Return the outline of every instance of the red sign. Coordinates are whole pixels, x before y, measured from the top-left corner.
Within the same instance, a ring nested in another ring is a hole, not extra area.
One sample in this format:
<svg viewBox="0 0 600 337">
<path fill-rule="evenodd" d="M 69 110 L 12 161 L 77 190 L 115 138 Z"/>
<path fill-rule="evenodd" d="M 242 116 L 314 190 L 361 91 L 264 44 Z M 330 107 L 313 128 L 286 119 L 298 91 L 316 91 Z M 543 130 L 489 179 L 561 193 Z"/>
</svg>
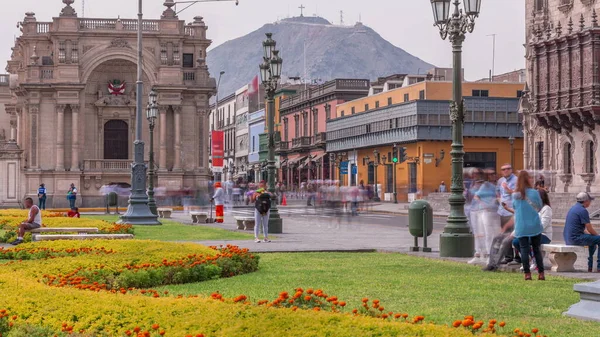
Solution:
<svg viewBox="0 0 600 337">
<path fill-rule="evenodd" d="M 223 167 L 224 151 L 224 131 L 212 131 L 212 167 Z"/>
</svg>

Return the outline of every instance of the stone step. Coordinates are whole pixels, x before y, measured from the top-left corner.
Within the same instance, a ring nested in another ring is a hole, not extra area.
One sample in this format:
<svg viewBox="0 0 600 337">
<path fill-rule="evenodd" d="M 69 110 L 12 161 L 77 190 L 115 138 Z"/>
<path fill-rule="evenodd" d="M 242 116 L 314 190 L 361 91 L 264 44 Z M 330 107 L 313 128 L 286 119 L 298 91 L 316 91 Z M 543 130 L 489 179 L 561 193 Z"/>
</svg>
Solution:
<svg viewBox="0 0 600 337">
<path fill-rule="evenodd" d="M 43 228 L 39 228 L 31 230 L 28 232 L 35 233 L 74 233 L 72 232 L 79 233 L 96 233 L 100 230 L 97 228 L 64 228 L 57 228 L 41 227 Z"/>
<path fill-rule="evenodd" d="M 34 241 L 42 241 L 65 240 L 79 240 L 102 239 L 133 239 L 133 234 L 58 234 L 54 235 L 34 235 L 33 238 Z"/>
</svg>

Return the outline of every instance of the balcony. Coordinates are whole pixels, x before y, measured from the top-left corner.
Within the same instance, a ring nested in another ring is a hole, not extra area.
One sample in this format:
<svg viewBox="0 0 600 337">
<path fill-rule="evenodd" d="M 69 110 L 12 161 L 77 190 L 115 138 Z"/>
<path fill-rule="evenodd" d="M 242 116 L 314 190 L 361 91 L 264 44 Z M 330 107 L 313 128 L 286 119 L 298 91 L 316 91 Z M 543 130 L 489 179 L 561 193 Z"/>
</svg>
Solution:
<svg viewBox="0 0 600 337">
<path fill-rule="evenodd" d="M 288 141 L 282 141 L 275 144 L 275 148 L 276 152 L 285 152 L 289 150 L 290 150 L 290 142 Z"/>
<path fill-rule="evenodd" d="M 292 140 L 292 148 L 295 149 L 309 147 L 311 144 L 311 137 L 297 137 Z"/>
<path fill-rule="evenodd" d="M 84 171 L 114 172 L 123 172 L 130 171 L 133 160 L 114 160 L 96 159 L 91 160 L 84 160 Z"/>
<path fill-rule="evenodd" d="M 365 96 L 368 92 L 370 87 L 370 80 L 352 79 L 336 79 L 314 88 L 310 88 L 290 97 L 286 98 L 281 101 L 281 110 L 306 102 L 307 102 L 326 95 L 339 91 L 347 93 L 357 93 Z"/>
<path fill-rule="evenodd" d="M 314 143 L 314 144 L 318 146 L 321 145 L 325 145 L 326 141 L 326 133 L 324 132 L 320 132 L 322 133 L 317 133 L 317 135 L 313 138 L 315 138 Z"/>
</svg>

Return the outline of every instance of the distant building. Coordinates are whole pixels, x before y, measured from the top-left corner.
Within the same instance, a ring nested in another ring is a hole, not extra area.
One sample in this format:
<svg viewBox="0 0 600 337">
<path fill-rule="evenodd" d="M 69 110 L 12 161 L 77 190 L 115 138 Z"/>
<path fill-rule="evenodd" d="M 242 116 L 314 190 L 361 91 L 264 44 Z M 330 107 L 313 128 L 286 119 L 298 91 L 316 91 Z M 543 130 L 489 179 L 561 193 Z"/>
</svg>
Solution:
<svg viewBox="0 0 600 337">
<path fill-rule="evenodd" d="M 552 192 L 565 192 L 573 195 L 564 197 L 572 202 L 576 193 L 581 191 L 600 192 L 599 175 L 599 152 L 600 134 L 598 126 L 600 119 L 600 77 L 598 56 L 600 52 L 600 29 L 598 23 L 600 1 L 577 0 L 573 1 L 553 0 L 526 0 L 526 40 L 527 82 L 530 91 L 523 98 L 520 109 L 523 114 L 525 138 L 524 161 L 527 169 L 534 170 L 544 175 L 546 184 Z"/>
<path fill-rule="evenodd" d="M 499 82 L 522 83 L 526 83 L 526 68 L 517 70 L 501 74 L 495 75 L 491 78 L 482 78 L 476 82 Z"/>
<path fill-rule="evenodd" d="M 265 108 L 249 114 L 248 120 L 249 130 L 249 139 L 248 160 L 247 177 L 249 182 L 258 182 L 263 179 L 261 174 L 264 163 L 261 161 L 260 154 L 260 135 L 264 133 L 265 125 Z"/>
<path fill-rule="evenodd" d="M 443 81 L 424 81 L 378 94 L 339 104 L 337 108 L 337 117 L 327 121 L 327 151 L 338 159 L 332 163 L 332 178 L 340 181 L 345 185 L 354 185 L 362 181 L 366 184 L 378 183 L 381 200 L 392 200 L 394 166 L 392 162 L 393 145 L 406 148 L 408 161 L 396 165 L 398 200 L 407 201 L 409 193 L 422 196 L 436 191 L 441 181 L 445 181 L 448 187 L 451 180 L 451 122 L 449 114 L 449 102 L 452 92 L 452 82 Z M 516 168 L 522 167 L 522 124 L 517 112 L 520 93 L 525 84 L 507 83 L 463 82 L 463 93 L 466 107 L 464 129 L 465 167 L 490 168 L 498 172 L 501 165 L 512 161 Z M 348 162 L 347 174 L 340 174 L 340 162 Z M 374 150 L 379 151 L 380 165 L 374 166 Z M 377 170 L 377 181 L 375 181 L 375 170 Z"/>
<path fill-rule="evenodd" d="M 212 137 L 210 141 L 209 153 L 211 154 L 211 165 L 210 167 L 216 181 L 225 181 L 232 177 L 228 169 L 234 164 L 235 154 L 235 122 L 236 100 L 236 94 L 231 94 L 219 100 L 218 105 L 213 103 L 210 107 L 210 116 L 209 120 L 210 126 L 210 131 L 223 131 L 223 144 L 224 150 L 223 167 L 213 167 L 212 162 Z M 214 110 L 218 107 L 218 111 Z"/>
</svg>

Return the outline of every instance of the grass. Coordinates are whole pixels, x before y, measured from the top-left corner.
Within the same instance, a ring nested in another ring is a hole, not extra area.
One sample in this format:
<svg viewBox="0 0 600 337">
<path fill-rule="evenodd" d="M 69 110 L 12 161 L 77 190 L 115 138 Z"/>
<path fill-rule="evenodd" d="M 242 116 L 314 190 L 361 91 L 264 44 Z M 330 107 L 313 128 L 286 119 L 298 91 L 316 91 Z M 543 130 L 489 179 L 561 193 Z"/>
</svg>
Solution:
<svg viewBox="0 0 600 337">
<path fill-rule="evenodd" d="M 250 240 L 254 238 L 251 234 L 242 233 L 216 228 L 205 226 L 199 226 L 185 225 L 175 221 L 161 219 L 163 226 L 135 226 L 135 239 L 146 240 L 173 241 L 193 241 L 216 240 Z M 113 222 L 118 220 L 118 216 L 114 215 L 86 215 L 86 217 L 109 221 Z"/>
<path fill-rule="evenodd" d="M 544 282 L 525 282 L 519 273 L 484 273 L 477 267 L 464 264 L 419 258 L 400 254 L 366 253 L 279 253 L 275 254 L 261 254 L 260 270 L 254 273 L 227 279 L 222 279 L 200 283 L 164 287 L 159 290 L 168 290 L 173 294 L 208 294 L 218 291 L 228 298 L 245 293 L 253 302 L 263 299 L 275 299 L 281 291 L 293 291 L 295 287 L 322 289 L 329 295 L 334 295 L 348 302 L 348 309 L 359 307 L 362 298 L 379 299 L 386 310 L 408 313 L 412 316 L 421 315 L 438 324 L 450 324 L 466 315 L 474 315 L 476 319 L 506 321 L 509 332 L 516 328 L 527 329 L 538 328 L 543 335 L 567 337 L 596 336 L 600 328 L 599 323 L 581 321 L 562 316 L 569 306 L 579 301 L 579 295 L 573 291 L 573 285 L 583 281 L 551 276 Z"/>
</svg>

